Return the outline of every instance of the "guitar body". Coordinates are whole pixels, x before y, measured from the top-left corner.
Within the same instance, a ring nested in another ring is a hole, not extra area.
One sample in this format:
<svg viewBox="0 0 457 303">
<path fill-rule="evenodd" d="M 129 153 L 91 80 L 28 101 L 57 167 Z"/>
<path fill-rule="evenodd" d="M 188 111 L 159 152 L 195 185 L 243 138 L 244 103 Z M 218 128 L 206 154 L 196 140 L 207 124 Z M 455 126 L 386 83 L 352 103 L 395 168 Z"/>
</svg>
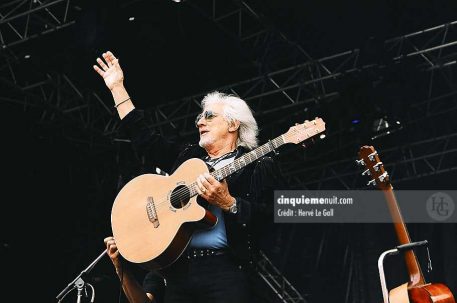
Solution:
<svg viewBox="0 0 457 303">
<path fill-rule="evenodd" d="M 208 171 L 207 165 L 201 159 L 188 159 L 171 176 L 165 176 L 150 174 L 144 174 L 136 177 L 127 183 L 118 194 L 112 207 L 111 218 L 112 231 L 120 254 L 127 260 L 148 269 L 157 269 L 165 267 L 175 262 L 186 248 L 191 239 L 193 231 L 197 228 L 212 227 L 217 223 L 217 217 L 197 203 L 197 196 L 191 197 L 187 186 L 195 181 L 198 176 Z"/>
<path fill-rule="evenodd" d="M 430 283 L 423 285 L 419 286 L 410 288 L 408 291 L 410 299 L 410 302 L 415 303 L 456 303 L 453 295 L 447 286 L 443 284 L 439 283 Z"/>
<path fill-rule="evenodd" d="M 446 285 L 439 283 L 430 283 L 418 286 L 408 286 L 408 283 L 405 283 L 395 288 L 390 291 L 389 296 L 389 302 L 394 303 L 456 303 L 452 293 Z"/>
</svg>

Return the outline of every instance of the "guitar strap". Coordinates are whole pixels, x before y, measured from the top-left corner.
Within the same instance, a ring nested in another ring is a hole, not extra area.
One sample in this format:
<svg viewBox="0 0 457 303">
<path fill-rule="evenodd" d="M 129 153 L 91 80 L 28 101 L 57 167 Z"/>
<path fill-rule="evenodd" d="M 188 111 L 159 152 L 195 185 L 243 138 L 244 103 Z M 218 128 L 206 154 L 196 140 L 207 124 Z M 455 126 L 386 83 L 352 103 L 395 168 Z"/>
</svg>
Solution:
<svg viewBox="0 0 457 303">
<path fill-rule="evenodd" d="M 221 161 L 234 155 L 234 159 L 236 159 L 242 156 L 246 151 L 243 147 L 238 147 L 238 148 L 231 152 L 227 154 L 218 159 L 216 159 L 216 163 L 210 163 L 207 161 L 208 157 L 207 156 L 204 160 L 207 164 L 210 172 L 214 171 L 213 165 L 214 167 L 219 161 L 220 160 Z M 236 180 L 246 168 L 245 166 L 237 171 L 226 178 L 227 183 L 230 184 Z"/>
</svg>

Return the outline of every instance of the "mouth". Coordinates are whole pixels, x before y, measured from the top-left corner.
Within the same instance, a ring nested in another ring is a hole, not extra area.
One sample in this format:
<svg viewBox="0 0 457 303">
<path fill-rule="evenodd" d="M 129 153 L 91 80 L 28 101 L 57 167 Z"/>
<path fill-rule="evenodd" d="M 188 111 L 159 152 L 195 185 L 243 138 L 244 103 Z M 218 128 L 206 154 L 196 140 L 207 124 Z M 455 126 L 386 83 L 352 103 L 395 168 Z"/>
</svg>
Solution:
<svg viewBox="0 0 457 303">
<path fill-rule="evenodd" d="M 209 132 L 210 131 L 205 130 L 201 130 L 203 131 L 200 131 L 200 136 L 201 136 Z"/>
</svg>

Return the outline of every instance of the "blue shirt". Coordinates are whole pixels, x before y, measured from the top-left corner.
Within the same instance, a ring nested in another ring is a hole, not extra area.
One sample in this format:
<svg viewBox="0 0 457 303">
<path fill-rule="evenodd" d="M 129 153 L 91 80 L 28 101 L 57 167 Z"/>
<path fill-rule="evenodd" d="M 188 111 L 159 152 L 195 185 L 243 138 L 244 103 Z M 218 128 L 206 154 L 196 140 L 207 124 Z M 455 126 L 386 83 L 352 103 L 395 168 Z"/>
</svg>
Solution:
<svg viewBox="0 0 457 303">
<path fill-rule="evenodd" d="M 191 242 L 189 247 L 196 248 L 222 249 L 227 247 L 227 239 L 223 212 L 221 208 L 214 205 L 210 205 L 208 209 L 210 211 L 218 218 L 217 224 L 212 228 L 208 230 L 198 230 L 194 231 Z M 212 163 L 211 159 L 207 163 L 214 167 L 216 170 L 234 161 L 235 157 L 235 154 L 231 154 L 231 157 L 223 158 Z"/>
</svg>

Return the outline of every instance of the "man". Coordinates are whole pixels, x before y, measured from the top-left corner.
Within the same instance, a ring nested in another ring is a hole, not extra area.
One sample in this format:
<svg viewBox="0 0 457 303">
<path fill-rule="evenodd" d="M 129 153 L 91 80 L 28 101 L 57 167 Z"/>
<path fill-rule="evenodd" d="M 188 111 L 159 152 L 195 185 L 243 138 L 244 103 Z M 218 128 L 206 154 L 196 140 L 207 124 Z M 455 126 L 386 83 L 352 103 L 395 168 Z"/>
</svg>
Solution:
<svg viewBox="0 0 457 303">
<path fill-rule="evenodd" d="M 220 182 L 207 173 L 199 176 L 196 181 L 198 195 L 209 203 L 208 209 L 218 218 L 218 223 L 212 229 L 195 231 L 187 249 L 176 262 L 160 271 L 166 280 L 165 302 L 251 302 L 252 298 L 251 282 L 259 240 L 268 231 L 267 226 L 273 222 L 273 191 L 284 187 L 283 179 L 272 158 L 264 157 L 254 163 L 249 165 Z M 149 162 L 171 174 L 185 161 L 191 158 L 201 158 L 210 166 L 217 169 L 231 162 L 238 157 L 257 146 L 258 126 L 246 102 L 237 97 L 215 92 L 206 95 L 202 102 L 203 111 L 195 120 L 200 136 L 199 144 L 183 146 L 168 140 L 149 129 L 144 120 L 143 113 L 136 109 L 123 84 L 124 76 L 118 60 L 111 52 L 105 52 L 102 59 L 98 58 L 94 68 L 103 78 L 107 86 L 111 91 L 123 127 L 129 135 L 134 149 Z M 130 285 L 137 288 L 138 283 Z"/>
</svg>

